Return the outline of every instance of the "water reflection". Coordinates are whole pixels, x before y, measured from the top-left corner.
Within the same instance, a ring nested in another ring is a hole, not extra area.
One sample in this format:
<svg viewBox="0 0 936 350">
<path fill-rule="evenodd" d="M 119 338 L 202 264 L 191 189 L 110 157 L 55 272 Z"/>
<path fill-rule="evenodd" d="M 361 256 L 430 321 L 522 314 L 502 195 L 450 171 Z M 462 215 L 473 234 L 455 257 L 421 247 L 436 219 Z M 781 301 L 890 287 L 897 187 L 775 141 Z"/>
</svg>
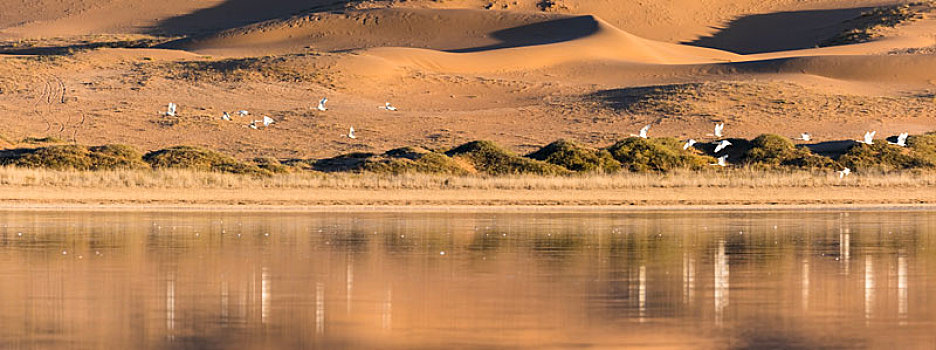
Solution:
<svg viewBox="0 0 936 350">
<path fill-rule="evenodd" d="M 725 241 L 719 241 L 715 255 L 714 272 L 714 281 L 713 288 L 715 316 L 715 324 L 719 326 L 723 325 L 724 310 L 728 306 L 729 288 L 730 286 L 729 279 L 728 258 L 726 254 L 725 245 Z"/>
<path fill-rule="evenodd" d="M 190 348 L 207 349 L 618 348 L 933 348 L 936 304 L 927 296 L 936 291 L 936 278 L 929 274 L 936 262 L 931 252 L 936 246 L 936 213 L 917 212 L 787 213 L 682 213 L 508 215 L 496 214 L 412 214 L 275 215 L 82 213 L 78 214 L 0 213 L 0 348 Z"/>
</svg>

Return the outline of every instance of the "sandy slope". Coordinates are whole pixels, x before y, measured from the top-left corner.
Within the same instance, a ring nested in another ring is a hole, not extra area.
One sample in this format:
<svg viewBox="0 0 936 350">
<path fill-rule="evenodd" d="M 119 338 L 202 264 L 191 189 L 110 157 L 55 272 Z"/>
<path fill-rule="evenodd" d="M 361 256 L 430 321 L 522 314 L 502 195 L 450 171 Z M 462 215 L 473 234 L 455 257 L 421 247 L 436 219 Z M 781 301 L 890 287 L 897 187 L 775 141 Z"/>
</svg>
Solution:
<svg viewBox="0 0 936 350">
<path fill-rule="evenodd" d="M 334 9 L 349 6 L 358 8 L 379 7 L 491 9 L 495 10 L 599 15 L 612 25 L 642 37 L 670 42 L 690 41 L 714 33 L 748 16 L 781 13 L 793 16 L 800 25 L 813 26 L 834 21 L 855 12 L 827 13 L 820 12 L 898 3 L 894 0 L 708 0 L 704 1 L 684 0 L 668 0 L 629 2 L 624 3 L 607 0 L 568 1 L 516 0 L 453 0 L 441 2 L 433 1 L 382 1 L 272 0 L 259 2 L 250 0 L 54 0 L 7 0 L 0 12 L 0 33 L 5 32 L 19 36 L 144 32 L 153 30 L 177 33 L 193 33 L 232 28 L 254 22 L 276 18 L 311 9 Z M 785 28 L 769 27 L 758 28 L 759 32 L 786 32 Z M 756 22 L 768 22 L 765 18 Z"/>
<path fill-rule="evenodd" d="M 76 53 L 49 59 L 0 54 L 0 133 L 9 145 L 27 136 L 55 136 L 84 143 L 126 142 L 148 150 L 173 144 L 203 144 L 242 156 L 317 157 L 352 151 L 380 151 L 404 145 L 443 147 L 474 139 L 492 139 L 522 152 L 564 136 L 602 147 L 650 122 L 654 136 L 701 137 L 715 121 L 729 121 L 730 136 L 753 136 L 767 131 L 792 136 L 806 130 L 821 138 L 853 138 L 871 127 L 885 135 L 902 131 L 921 132 L 936 129 L 933 95 L 936 90 L 936 57 L 924 54 L 887 55 L 892 51 L 906 52 L 935 45 L 932 16 L 887 31 L 882 39 L 866 43 L 823 48 L 809 48 L 844 27 L 842 20 L 852 18 L 876 2 L 825 0 L 717 0 L 705 1 L 671 0 L 630 4 L 606 1 L 509 2 L 464 0 L 355 3 L 287 0 L 272 1 L 92 0 L 72 3 L 68 1 L 6 2 L 0 12 L 0 37 L 46 37 L 32 41 L 5 45 L 8 52 L 24 54 L 79 49 Z M 732 80 L 739 91 L 717 91 L 715 101 L 686 100 L 703 107 L 634 113 L 613 99 L 614 92 L 642 86 Z M 157 48 L 80 50 L 96 42 L 143 33 L 173 34 L 182 36 Z M 249 130 L 245 125 L 260 114 L 273 116 L 279 123 L 265 130 Z M 243 108 L 254 115 L 222 123 L 219 115 Z M 160 114 L 169 100 L 180 104 L 180 116 L 171 119 Z M 50 39 L 53 35 L 114 33 L 109 36 Z M 329 112 L 312 109 L 321 96 L 329 96 Z M 775 83 L 792 83 L 799 87 L 760 93 Z M 376 108 L 389 100 L 401 109 L 394 114 Z M 795 108 L 770 107 L 774 99 L 797 104 Z M 357 141 L 343 136 L 351 125 L 359 131 Z M 759 53 L 742 55 L 724 49 Z"/>
</svg>

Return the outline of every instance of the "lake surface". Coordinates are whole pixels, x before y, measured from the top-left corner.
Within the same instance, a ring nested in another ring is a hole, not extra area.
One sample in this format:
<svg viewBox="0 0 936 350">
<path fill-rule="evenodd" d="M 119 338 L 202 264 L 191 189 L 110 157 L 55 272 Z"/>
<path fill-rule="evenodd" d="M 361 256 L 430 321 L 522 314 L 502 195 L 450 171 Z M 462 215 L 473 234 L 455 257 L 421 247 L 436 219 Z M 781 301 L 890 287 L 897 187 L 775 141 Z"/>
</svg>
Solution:
<svg viewBox="0 0 936 350">
<path fill-rule="evenodd" d="M 0 349 L 749 349 L 936 349 L 936 212 L 900 212 L 683 212 L 558 214 L 444 214 L 38 213 L 0 213 Z"/>
</svg>

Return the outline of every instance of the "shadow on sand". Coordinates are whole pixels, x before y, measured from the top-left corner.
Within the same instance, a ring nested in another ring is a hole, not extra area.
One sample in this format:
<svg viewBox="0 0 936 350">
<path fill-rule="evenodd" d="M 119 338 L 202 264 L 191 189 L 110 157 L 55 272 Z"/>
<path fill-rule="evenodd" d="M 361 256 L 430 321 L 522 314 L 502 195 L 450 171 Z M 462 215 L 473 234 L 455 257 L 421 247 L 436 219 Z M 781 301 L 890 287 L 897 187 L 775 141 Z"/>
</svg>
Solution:
<svg viewBox="0 0 936 350">
<path fill-rule="evenodd" d="M 598 23 L 593 16 L 578 16 L 543 22 L 530 24 L 498 31 L 491 33 L 490 37 L 501 41 L 500 43 L 478 47 L 449 50 L 446 52 L 461 53 L 476 52 L 499 49 L 548 44 L 573 40 L 593 34 L 598 31 Z"/>
<path fill-rule="evenodd" d="M 733 20 L 725 28 L 714 28 L 720 30 L 711 36 L 703 37 L 683 44 L 725 50 L 741 54 L 752 54 L 813 48 L 825 41 L 838 35 L 847 29 L 846 21 L 859 17 L 863 13 L 872 9 L 868 7 L 843 9 L 784 12 L 746 16 Z"/>
<path fill-rule="evenodd" d="M 163 20 L 148 30 L 148 34 L 157 35 L 192 35 L 203 34 L 240 27 L 248 24 L 300 14 L 312 11 L 332 11 L 344 8 L 351 0 L 268 0 L 264 1 L 248 0 L 228 0 L 217 6 L 196 11 L 192 13 Z"/>
</svg>

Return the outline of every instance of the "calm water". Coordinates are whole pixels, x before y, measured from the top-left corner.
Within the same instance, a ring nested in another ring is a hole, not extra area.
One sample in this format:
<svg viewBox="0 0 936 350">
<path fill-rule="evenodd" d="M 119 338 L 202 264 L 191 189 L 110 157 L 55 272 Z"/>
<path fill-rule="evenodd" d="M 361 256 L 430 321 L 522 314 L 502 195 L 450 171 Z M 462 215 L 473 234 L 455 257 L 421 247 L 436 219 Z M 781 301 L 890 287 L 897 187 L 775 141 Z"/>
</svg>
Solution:
<svg viewBox="0 0 936 350">
<path fill-rule="evenodd" d="M 709 213 L 705 212 L 610 214 L 252 214 L 0 213 L 0 348 L 83 349 L 679 349 L 863 348 L 936 349 L 936 212 L 857 212 Z"/>
</svg>

